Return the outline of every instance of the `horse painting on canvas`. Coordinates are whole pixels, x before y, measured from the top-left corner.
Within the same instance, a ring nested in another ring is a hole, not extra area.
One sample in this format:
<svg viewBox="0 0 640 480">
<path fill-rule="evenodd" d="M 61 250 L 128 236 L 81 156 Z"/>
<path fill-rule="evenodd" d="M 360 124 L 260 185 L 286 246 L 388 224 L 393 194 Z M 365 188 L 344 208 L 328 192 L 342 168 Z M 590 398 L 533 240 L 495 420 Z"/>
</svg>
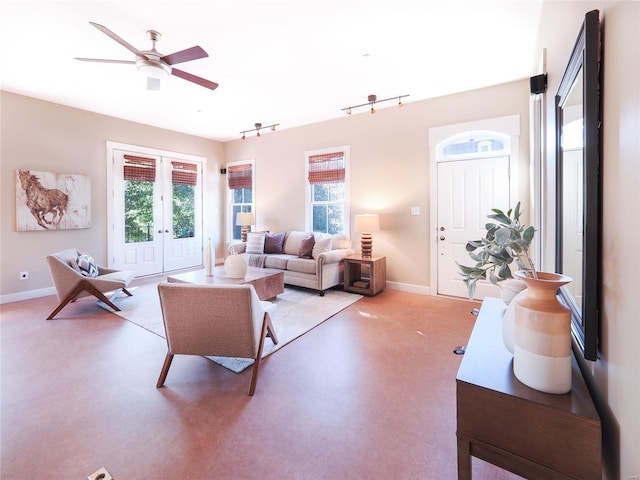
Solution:
<svg viewBox="0 0 640 480">
<path fill-rule="evenodd" d="M 46 229 L 52 228 L 57 229 L 66 212 L 68 201 L 69 199 L 67 194 L 58 189 L 51 189 L 43 187 L 38 177 L 27 170 L 19 170 L 18 173 L 21 185 L 26 195 L 26 205 L 33 216 L 36 220 L 37 224 Z"/>
<path fill-rule="evenodd" d="M 89 228 L 91 223 L 90 201 L 91 197 L 89 177 L 84 175 L 44 172 L 29 170 L 16 170 L 16 231 L 59 230 Z"/>
</svg>

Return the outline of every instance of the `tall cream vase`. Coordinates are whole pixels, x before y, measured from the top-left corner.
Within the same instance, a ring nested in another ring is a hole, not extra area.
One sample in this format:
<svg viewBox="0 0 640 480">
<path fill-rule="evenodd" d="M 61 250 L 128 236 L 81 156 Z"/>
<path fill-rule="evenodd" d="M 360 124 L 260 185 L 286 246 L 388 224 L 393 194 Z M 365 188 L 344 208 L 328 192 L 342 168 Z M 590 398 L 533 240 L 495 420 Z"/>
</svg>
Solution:
<svg viewBox="0 0 640 480">
<path fill-rule="evenodd" d="M 527 294 L 515 299 L 514 358 L 513 368 L 515 376 L 524 384 L 539 391 L 555 394 L 564 394 L 571 390 L 572 361 L 571 356 L 571 313 L 557 298 L 557 289 L 573 280 L 568 276 L 554 273 L 538 272 L 536 278 L 531 278 L 528 271 L 518 271 L 514 273 L 527 284 Z"/>
</svg>

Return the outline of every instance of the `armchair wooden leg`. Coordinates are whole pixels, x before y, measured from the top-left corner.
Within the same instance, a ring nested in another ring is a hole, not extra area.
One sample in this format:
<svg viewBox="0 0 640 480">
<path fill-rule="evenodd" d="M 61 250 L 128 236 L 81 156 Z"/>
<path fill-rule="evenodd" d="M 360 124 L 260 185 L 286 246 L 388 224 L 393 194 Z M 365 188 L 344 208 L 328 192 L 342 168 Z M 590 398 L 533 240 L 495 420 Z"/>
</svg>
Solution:
<svg viewBox="0 0 640 480">
<path fill-rule="evenodd" d="M 131 293 L 125 288 L 121 288 L 122 292 L 129 296 L 133 296 L 132 293 Z"/>
<path fill-rule="evenodd" d="M 116 311 L 120 311 L 122 310 L 118 307 L 107 297 L 98 289 L 92 284 L 86 281 L 82 281 L 86 284 L 84 285 L 85 290 L 93 295 L 101 301 Z M 112 296 L 111 299 L 119 294 L 119 290 L 118 289 Z"/>
<path fill-rule="evenodd" d="M 268 331 L 274 331 L 271 322 L 269 314 L 265 312 L 263 319 L 259 345 L 253 367 L 251 381 L 249 391 L 249 395 L 252 396 L 254 395 L 256 385 L 261 361 L 264 344 Z M 277 339 L 275 339 L 273 344 L 277 344 Z M 276 337 L 272 337 L 272 341 L 273 339 Z"/>
<path fill-rule="evenodd" d="M 274 345 L 278 345 L 278 341 L 276 333 L 269 314 L 265 314 L 267 325 L 267 334 L 271 339 Z"/>
<path fill-rule="evenodd" d="M 84 281 L 80 281 L 74 288 L 60 303 L 56 309 L 47 317 L 47 320 L 51 320 L 70 302 L 74 301 L 79 294 L 85 289 L 84 284 L 83 286 Z"/>
<path fill-rule="evenodd" d="M 164 383 L 173 359 L 174 354 L 168 352 L 165 358 L 161 372 L 158 380 L 156 386 L 158 388 L 162 387 Z"/>
</svg>

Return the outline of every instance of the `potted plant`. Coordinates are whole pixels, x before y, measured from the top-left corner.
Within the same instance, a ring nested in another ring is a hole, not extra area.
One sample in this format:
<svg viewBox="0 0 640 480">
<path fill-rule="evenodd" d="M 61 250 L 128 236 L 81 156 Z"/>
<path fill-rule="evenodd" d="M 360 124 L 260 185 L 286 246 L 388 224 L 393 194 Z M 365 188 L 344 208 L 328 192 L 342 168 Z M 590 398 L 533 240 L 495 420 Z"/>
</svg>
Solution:
<svg viewBox="0 0 640 480">
<path fill-rule="evenodd" d="M 537 278 L 535 267 L 528 253 L 530 245 L 534 237 L 535 229 L 531 226 L 527 227 L 520 223 L 521 210 L 519 201 L 514 209 L 509 209 L 506 214 L 502 210 L 494 208 L 487 218 L 494 220 L 484 225 L 487 231 L 485 236 L 479 240 L 467 242 L 466 249 L 470 256 L 476 263 L 472 266 L 467 266 L 456 263 L 468 289 L 470 299 L 474 298 L 477 280 L 486 279 L 496 285 L 505 280 L 513 278 L 511 267 L 514 262 L 520 269 L 529 271 L 532 278 Z"/>
</svg>

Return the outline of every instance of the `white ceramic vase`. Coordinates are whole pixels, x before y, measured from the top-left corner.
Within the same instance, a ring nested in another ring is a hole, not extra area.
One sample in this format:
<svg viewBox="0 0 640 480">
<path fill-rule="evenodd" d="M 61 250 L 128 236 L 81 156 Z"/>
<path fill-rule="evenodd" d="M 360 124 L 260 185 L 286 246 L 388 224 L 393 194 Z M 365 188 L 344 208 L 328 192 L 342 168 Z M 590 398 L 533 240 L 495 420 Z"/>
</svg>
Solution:
<svg viewBox="0 0 640 480">
<path fill-rule="evenodd" d="M 502 333 L 504 345 L 511 354 L 514 354 L 514 349 L 515 311 L 515 307 L 516 301 L 526 295 L 526 284 L 523 282 L 525 289 L 521 291 L 514 297 L 511 300 L 508 304 L 503 317 L 502 328 Z"/>
<path fill-rule="evenodd" d="M 501 282 L 501 297 L 505 304 L 509 305 L 515 297 L 527 287 L 526 283 L 519 278 L 511 278 Z"/>
<path fill-rule="evenodd" d="M 231 254 L 225 259 L 224 266 L 226 276 L 230 278 L 244 278 L 246 274 L 248 266 L 247 262 L 243 256 L 236 254 Z"/>
<path fill-rule="evenodd" d="M 211 239 L 209 238 L 204 250 L 203 260 L 205 271 L 205 276 L 212 276 L 213 274 L 212 248 L 211 243 Z"/>
<path fill-rule="evenodd" d="M 572 361 L 571 356 L 571 323 L 570 311 L 557 299 L 557 289 L 573 280 L 565 275 L 543 272 L 537 272 L 538 278 L 530 278 L 527 271 L 519 271 L 514 273 L 527 284 L 526 294 L 514 301 L 515 306 L 514 315 L 515 322 L 514 333 L 514 356 L 513 367 L 515 376 L 524 384 L 539 391 L 555 394 L 564 394 L 571 390 Z"/>
</svg>

